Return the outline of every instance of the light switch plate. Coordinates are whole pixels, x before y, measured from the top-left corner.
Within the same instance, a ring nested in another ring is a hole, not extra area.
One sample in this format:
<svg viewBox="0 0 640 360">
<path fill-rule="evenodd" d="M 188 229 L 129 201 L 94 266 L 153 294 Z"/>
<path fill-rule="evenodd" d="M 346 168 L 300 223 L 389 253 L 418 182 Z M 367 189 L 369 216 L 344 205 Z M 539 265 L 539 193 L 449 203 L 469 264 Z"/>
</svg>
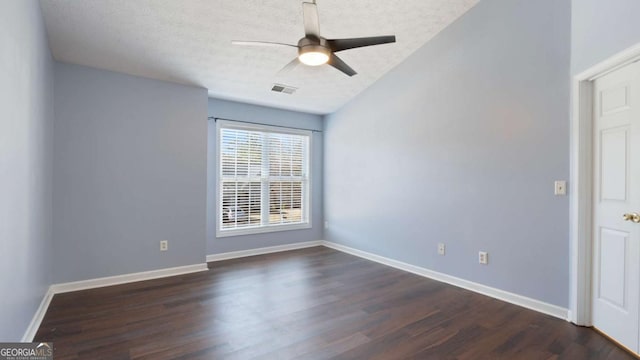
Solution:
<svg viewBox="0 0 640 360">
<path fill-rule="evenodd" d="M 555 181 L 554 186 L 554 194 L 558 196 L 562 195 L 566 195 L 566 181 L 562 180 L 557 180 L 559 181 Z"/>
</svg>

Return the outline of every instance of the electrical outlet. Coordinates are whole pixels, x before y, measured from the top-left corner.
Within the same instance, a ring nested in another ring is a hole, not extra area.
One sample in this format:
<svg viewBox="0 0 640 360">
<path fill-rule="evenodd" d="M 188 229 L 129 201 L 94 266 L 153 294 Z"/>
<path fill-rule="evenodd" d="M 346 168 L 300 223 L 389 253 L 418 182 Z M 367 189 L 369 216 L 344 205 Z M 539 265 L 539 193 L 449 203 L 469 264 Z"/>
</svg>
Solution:
<svg viewBox="0 0 640 360">
<path fill-rule="evenodd" d="M 445 255 L 445 244 L 443 243 L 438 243 L 438 254 L 441 255 Z"/>
<path fill-rule="evenodd" d="M 161 240 L 160 243 L 160 251 L 167 251 L 168 249 L 168 240 Z"/>
<path fill-rule="evenodd" d="M 487 265 L 488 263 L 488 253 L 483 251 L 480 251 L 479 254 L 479 263 L 482 264 Z"/>
</svg>

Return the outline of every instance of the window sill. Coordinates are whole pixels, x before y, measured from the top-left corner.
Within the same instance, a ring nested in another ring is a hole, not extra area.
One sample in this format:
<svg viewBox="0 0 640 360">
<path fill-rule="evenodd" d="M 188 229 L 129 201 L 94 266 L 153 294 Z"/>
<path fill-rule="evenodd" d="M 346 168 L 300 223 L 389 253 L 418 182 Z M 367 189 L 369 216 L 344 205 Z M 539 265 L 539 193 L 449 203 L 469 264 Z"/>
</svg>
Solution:
<svg viewBox="0 0 640 360">
<path fill-rule="evenodd" d="M 221 230 L 217 229 L 216 234 L 217 238 L 237 236 L 248 235 L 253 235 L 276 232 L 310 229 L 312 227 L 310 222 L 306 223 L 286 225 L 276 225 L 259 227 L 251 228 L 228 230 Z"/>
</svg>

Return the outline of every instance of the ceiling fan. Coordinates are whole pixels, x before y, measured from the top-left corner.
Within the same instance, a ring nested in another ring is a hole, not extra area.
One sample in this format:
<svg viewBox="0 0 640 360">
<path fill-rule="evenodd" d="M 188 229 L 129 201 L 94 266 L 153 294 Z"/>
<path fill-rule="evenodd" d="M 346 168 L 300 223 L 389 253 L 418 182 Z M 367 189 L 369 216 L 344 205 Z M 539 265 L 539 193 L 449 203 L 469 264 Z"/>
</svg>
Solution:
<svg viewBox="0 0 640 360">
<path fill-rule="evenodd" d="M 327 63 L 350 77 L 358 73 L 354 70 L 335 54 L 336 52 L 356 48 L 396 42 L 395 35 L 369 37 L 337 39 L 326 39 L 320 35 L 319 20 L 317 6 L 315 2 L 303 2 L 303 16 L 305 36 L 299 40 L 297 45 L 275 42 L 251 41 L 231 41 L 235 45 L 264 46 L 279 46 L 294 47 L 298 49 L 298 57 L 285 66 L 281 71 L 286 70 L 291 70 L 300 63 L 310 66 L 318 66 Z"/>
</svg>

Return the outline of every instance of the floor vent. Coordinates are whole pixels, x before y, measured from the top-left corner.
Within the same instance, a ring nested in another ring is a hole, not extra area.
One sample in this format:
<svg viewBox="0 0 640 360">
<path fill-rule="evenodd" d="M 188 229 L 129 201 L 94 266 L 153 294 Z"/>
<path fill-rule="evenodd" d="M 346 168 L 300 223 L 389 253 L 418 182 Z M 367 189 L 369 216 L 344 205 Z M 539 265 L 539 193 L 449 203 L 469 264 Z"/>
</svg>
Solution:
<svg viewBox="0 0 640 360">
<path fill-rule="evenodd" d="M 298 89 L 294 87 L 281 84 L 273 84 L 271 91 L 278 92 L 288 94 L 292 94 Z"/>
</svg>

